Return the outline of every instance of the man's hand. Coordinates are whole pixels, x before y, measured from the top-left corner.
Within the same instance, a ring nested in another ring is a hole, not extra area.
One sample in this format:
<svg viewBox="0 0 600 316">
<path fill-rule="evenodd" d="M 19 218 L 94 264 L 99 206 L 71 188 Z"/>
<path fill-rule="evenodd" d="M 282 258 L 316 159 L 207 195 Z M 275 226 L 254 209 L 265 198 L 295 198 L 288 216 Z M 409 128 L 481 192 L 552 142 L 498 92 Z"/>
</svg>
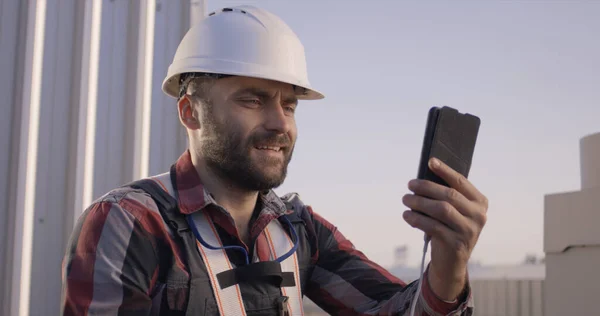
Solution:
<svg viewBox="0 0 600 316">
<path fill-rule="evenodd" d="M 460 295 L 465 286 L 468 260 L 486 222 L 486 215 L 488 207 L 488 200 L 477 188 L 464 177 L 437 159 L 429 160 L 429 168 L 448 183 L 450 187 L 446 187 L 430 181 L 414 179 L 409 182 L 408 187 L 415 194 L 408 194 L 403 197 L 403 203 L 412 210 L 419 210 L 430 217 L 411 211 L 404 212 L 403 217 L 408 224 L 425 232 L 431 239 L 432 252 L 429 270 L 429 282 L 434 293 L 444 300 L 453 301 Z"/>
</svg>

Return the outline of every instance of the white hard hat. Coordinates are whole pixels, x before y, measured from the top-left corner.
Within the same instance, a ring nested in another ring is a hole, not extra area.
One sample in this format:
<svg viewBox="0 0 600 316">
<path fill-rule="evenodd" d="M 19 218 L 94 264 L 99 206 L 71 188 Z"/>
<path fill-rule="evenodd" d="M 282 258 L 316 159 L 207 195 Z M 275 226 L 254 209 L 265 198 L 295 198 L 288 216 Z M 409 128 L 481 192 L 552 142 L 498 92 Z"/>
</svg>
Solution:
<svg viewBox="0 0 600 316">
<path fill-rule="evenodd" d="M 295 86 L 299 92 L 298 99 L 311 100 L 324 98 L 323 94 L 312 88 L 308 80 L 304 48 L 296 34 L 277 16 L 265 10 L 250 6 L 238 6 L 225 9 L 212 13 L 197 24 L 192 26 L 183 38 L 178 47 L 172 63 L 168 69 L 167 75 L 163 82 L 162 89 L 168 95 L 178 98 L 179 94 L 180 75 L 184 73 L 202 73 L 243 76 L 266 79 L 287 83 Z"/>
</svg>

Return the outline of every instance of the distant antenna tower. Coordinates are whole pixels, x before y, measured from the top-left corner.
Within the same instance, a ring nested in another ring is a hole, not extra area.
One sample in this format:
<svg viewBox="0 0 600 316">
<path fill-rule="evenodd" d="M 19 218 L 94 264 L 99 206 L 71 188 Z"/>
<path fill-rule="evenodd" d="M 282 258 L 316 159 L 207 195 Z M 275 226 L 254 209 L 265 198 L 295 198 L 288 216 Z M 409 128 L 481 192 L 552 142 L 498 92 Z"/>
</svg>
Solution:
<svg viewBox="0 0 600 316">
<path fill-rule="evenodd" d="M 402 245 L 397 247 L 396 246 L 394 257 L 394 265 L 397 266 L 406 266 L 408 254 L 408 246 L 406 245 Z"/>
</svg>

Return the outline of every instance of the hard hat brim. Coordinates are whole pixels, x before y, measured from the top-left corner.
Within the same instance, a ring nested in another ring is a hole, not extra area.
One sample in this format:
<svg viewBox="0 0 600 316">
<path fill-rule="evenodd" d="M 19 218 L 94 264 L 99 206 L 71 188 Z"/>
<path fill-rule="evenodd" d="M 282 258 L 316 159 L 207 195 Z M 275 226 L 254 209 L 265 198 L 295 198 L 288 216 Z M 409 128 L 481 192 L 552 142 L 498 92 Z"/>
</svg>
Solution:
<svg viewBox="0 0 600 316">
<path fill-rule="evenodd" d="M 169 76 L 163 82 L 162 89 L 166 94 L 175 98 L 179 98 L 179 78 L 181 73 L 197 72 L 249 77 L 254 78 L 270 80 L 286 83 L 299 87 L 304 88 L 304 94 L 297 95 L 299 100 L 317 100 L 325 98 L 324 94 L 313 88 L 308 82 L 299 82 L 295 80 L 293 75 L 279 72 L 273 69 L 268 69 L 263 65 L 259 65 L 227 61 L 220 61 L 220 67 L 215 67 L 215 59 L 203 60 L 203 58 L 189 58 L 185 60 L 181 60 L 175 65 L 171 65 L 168 70 Z M 209 67 L 202 67 L 203 62 L 207 63 Z"/>
</svg>

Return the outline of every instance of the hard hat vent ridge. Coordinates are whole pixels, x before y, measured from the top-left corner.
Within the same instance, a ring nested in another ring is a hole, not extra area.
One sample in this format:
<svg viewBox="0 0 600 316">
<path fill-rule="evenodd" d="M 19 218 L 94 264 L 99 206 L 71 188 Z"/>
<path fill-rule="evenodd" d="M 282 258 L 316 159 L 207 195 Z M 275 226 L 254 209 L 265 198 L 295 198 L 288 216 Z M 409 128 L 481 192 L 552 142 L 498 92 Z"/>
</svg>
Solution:
<svg viewBox="0 0 600 316">
<path fill-rule="evenodd" d="M 224 8 L 220 11 L 223 12 L 232 12 L 236 11 L 240 12 L 244 14 L 246 14 L 248 13 L 244 10 L 235 10 L 232 8 Z M 216 14 L 218 12 L 214 11 L 209 14 L 208 15 L 208 16 L 212 16 Z"/>
</svg>

